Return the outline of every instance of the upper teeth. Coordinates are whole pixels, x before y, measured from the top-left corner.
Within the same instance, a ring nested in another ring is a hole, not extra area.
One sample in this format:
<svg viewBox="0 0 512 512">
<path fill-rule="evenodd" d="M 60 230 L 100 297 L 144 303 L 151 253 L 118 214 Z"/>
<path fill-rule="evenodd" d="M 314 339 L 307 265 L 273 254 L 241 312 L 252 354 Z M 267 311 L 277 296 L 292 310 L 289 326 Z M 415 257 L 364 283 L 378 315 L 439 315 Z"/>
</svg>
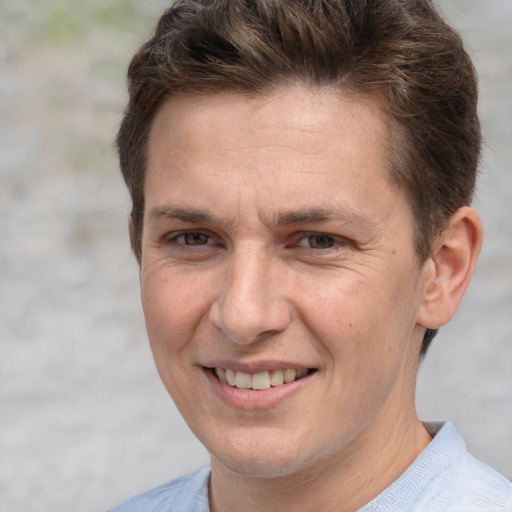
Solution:
<svg viewBox="0 0 512 512">
<path fill-rule="evenodd" d="M 308 369 L 304 368 L 298 369 L 275 370 L 265 371 L 253 374 L 244 372 L 239 372 L 229 369 L 217 367 L 214 372 L 222 382 L 234 387 L 242 389 L 247 389 L 262 390 L 270 388 L 272 386 L 278 386 L 284 383 L 289 383 L 308 374 Z"/>
</svg>

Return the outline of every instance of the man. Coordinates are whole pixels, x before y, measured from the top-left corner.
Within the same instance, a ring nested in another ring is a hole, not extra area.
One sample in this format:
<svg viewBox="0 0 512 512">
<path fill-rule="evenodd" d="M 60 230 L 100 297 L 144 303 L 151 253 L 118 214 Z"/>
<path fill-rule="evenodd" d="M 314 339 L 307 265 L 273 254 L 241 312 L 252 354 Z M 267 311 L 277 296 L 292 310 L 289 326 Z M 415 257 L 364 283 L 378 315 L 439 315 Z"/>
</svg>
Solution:
<svg viewBox="0 0 512 512">
<path fill-rule="evenodd" d="M 171 482 L 120 505 L 115 511 L 389 511 L 512 511 L 512 486 L 505 478 L 470 456 L 453 424 L 421 423 L 415 410 L 415 383 L 419 362 L 436 330 L 452 318 L 471 277 L 482 241 L 481 221 L 471 206 L 480 148 L 476 75 L 458 35 L 442 20 L 428 0 L 209 0 L 182 0 L 163 15 L 152 38 L 136 53 L 129 70 L 130 101 L 117 138 L 123 174 L 133 198 L 129 237 L 140 267 L 142 302 L 152 351 L 163 383 L 193 432 L 211 453 L 211 465 L 191 476 Z"/>
</svg>

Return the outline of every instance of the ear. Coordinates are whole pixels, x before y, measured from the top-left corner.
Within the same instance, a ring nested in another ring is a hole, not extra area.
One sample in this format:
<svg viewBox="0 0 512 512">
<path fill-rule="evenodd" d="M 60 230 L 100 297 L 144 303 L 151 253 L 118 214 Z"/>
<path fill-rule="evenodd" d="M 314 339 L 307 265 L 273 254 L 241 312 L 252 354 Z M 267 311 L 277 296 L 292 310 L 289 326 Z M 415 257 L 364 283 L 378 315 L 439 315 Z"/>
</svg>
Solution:
<svg viewBox="0 0 512 512">
<path fill-rule="evenodd" d="M 424 265 L 424 288 L 423 299 L 418 313 L 417 323 L 427 328 L 436 329 L 447 323 L 454 315 L 458 307 L 472 275 L 481 248 L 483 236 L 481 220 L 476 211 L 469 207 L 461 207 L 451 218 L 449 224 L 436 241 L 430 257 Z"/>
</svg>

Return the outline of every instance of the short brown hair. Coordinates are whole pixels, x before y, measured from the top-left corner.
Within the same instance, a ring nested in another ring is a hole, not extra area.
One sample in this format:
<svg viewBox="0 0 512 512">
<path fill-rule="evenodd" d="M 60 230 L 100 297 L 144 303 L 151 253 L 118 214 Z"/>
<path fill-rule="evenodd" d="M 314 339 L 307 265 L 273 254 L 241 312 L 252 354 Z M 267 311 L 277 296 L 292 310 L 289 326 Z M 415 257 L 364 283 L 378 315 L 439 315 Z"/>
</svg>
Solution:
<svg viewBox="0 0 512 512">
<path fill-rule="evenodd" d="M 117 138 L 121 169 L 132 198 L 133 251 L 140 262 L 144 204 L 144 181 L 148 140 L 153 119 L 163 100 L 173 95 L 214 93 L 227 90 L 255 94 L 266 94 L 276 87 L 297 83 L 312 87 L 323 87 L 363 97 L 377 96 L 390 121 L 389 152 L 389 177 L 409 198 L 415 221 L 415 246 L 420 264 L 429 257 L 432 242 L 455 210 L 471 202 L 475 186 L 481 143 L 480 127 L 477 112 L 477 77 L 471 61 L 457 32 L 446 24 L 429 0 L 178 0 L 160 18 L 153 37 L 142 46 L 133 58 L 128 71 L 129 101 Z M 425 337 L 422 354 L 426 348 L 434 333 L 430 330 Z"/>
</svg>

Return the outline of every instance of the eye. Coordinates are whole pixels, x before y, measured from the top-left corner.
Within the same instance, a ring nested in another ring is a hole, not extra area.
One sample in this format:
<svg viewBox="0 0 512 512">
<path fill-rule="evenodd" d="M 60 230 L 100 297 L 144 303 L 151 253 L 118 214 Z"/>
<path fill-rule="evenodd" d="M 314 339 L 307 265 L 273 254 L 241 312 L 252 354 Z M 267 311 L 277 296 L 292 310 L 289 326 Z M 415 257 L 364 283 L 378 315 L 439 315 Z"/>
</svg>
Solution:
<svg viewBox="0 0 512 512">
<path fill-rule="evenodd" d="M 345 257 L 349 254 L 349 250 L 353 247 L 353 242 L 345 237 L 319 232 L 313 232 L 305 233 L 297 233 L 294 242 L 288 247 L 293 250 L 297 256 L 318 258 L 316 257 L 328 257 L 332 258 Z"/>
<path fill-rule="evenodd" d="M 210 261 L 222 254 L 225 247 L 222 237 L 217 236 L 215 232 L 210 233 L 208 230 L 176 230 L 162 235 L 158 242 L 158 247 L 163 250 L 166 258 L 176 261 L 191 262 L 201 262 Z"/>
<path fill-rule="evenodd" d="M 332 248 L 339 242 L 336 238 L 331 235 L 319 233 L 313 233 L 302 237 L 298 242 L 297 246 L 305 247 L 318 250 L 323 250 Z"/>
<path fill-rule="evenodd" d="M 311 249 L 328 249 L 333 247 L 335 243 L 334 237 L 324 234 L 312 234 L 309 235 L 301 241 L 300 245 L 305 245 L 305 242 Z"/>
<path fill-rule="evenodd" d="M 173 238 L 172 240 L 177 243 L 189 246 L 205 245 L 209 243 L 210 237 L 204 233 L 196 232 L 185 232 Z"/>
</svg>

